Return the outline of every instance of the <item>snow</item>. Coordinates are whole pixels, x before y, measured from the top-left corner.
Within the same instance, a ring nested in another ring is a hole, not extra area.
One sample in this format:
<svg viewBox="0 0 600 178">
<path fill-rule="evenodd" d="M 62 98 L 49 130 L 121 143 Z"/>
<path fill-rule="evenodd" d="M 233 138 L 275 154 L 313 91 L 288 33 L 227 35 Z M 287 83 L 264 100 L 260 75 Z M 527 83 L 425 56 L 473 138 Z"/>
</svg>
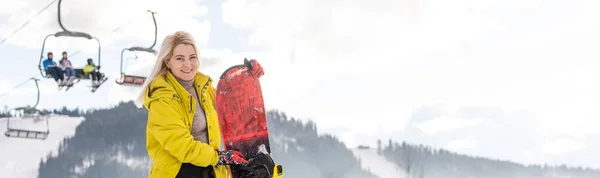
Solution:
<svg viewBox="0 0 600 178">
<path fill-rule="evenodd" d="M 272 146 L 276 145 L 280 145 L 282 146 L 281 150 L 284 152 L 289 152 L 287 151 L 291 148 L 295 148 L 296 150 L 301 152 L 304 151 L 304 147 L 301 146 L 297 143 L 295 138 L 286 136 L 283 134 L 272 134 L 271 133 L 270 138 L 274 144 L 272 144 Z"/>
<path fill-rule="evenodd" d="M 378 154 L 376 149 L 364 148 L 363 149 L 359 148 L 354 148 L 350 150 L 353 152 L 354 156 L 360 159 L 362 168 L 367 170 L 374 174 L 380 178 L 405 178 L 406 173 L 392 162 L 387 160 L 386 158 Z"/>
<path fill-rule="evenodd" d="M 57 115 L 51 115 L 48 123 L 50 133 L 45 140 L 21 138 L 9 137 L 3 136 L 6 130 L 7 118 L 0 118 L 0 131 L 2 135 L 0 138 L 0 177 L 23 178 L 36 178 L 38 175 L 39 163 L 41 159 L 46 157 L 51 152 L 55 156 L 60 143 L 64 138 L 72 136 L 75 134 L 75 128 L 85 119 L 82 117 L 73 117 Z M 46 122 L 30 123 L 32 124 L 26 127 L 21 127 L 23 123 L 17 123 L 17 120 L 11 119 L 11 129 L 14 123 L 16 128 L 39 130 L 44 130 Z"/>
</svg>

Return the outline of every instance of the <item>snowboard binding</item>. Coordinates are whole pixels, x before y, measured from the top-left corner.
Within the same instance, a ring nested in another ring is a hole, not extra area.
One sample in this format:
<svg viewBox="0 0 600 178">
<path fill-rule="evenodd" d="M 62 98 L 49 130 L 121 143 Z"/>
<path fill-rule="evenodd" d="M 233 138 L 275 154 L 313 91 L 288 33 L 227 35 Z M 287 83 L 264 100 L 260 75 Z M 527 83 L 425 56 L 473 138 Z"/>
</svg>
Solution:
<svg viewBox="0 0 600 178">
<path fill-rule="evenodd" d="M 244 65 L 248 66 L 249 70 L 250 69 L 252 76 L 256 77 L 254 78 L 259 78 L 264 75 L 264 72 L 262 66 L 257 61 L 253 59 L 249 60 L 246 58 L 244 58 Z"/>
<path fill-rule="evenodd" d="M 232 167 L 233 178 L 282 178 L 284 173 L 283 172 L 283 167 L 279 164 L 275 164 L 273 160 L 269 154 L 265 153 L 259 152 L 255 157 L 248 160 L 249 165 L 245 166 L 238 166 Z"/>
</svg>

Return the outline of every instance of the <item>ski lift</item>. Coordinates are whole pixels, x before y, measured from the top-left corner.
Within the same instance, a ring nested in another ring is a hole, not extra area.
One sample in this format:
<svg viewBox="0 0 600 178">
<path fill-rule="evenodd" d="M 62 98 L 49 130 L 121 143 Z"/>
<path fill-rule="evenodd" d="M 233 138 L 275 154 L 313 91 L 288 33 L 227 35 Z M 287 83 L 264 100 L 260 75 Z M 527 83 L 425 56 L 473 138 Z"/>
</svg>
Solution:
<svg viewBox="0 0 600 178">
<path fill-rule="evenodd" d="M 155 46 L 157 38 L 157 27 L 156 20 L 154 15 L 157 12 L 153 12 L 149 10 L 147 11 L 151 13 L 153 19 L 155 30 L 154 42 L 151 46 L 147 48 L 143 47 L 132 47 L 123 49 L 121 53 L 121 60 L 120 67 L 121 77 L 115 81 L 117 84 L 122 85 L 139 86 L 143 85 L 147 77 L 146 76 L 142 76 L 126 74 L 123 69 L 123 63 L 124 59 L 123 55 L 125 51 L 131 51 L 133 52 L 138 51 L 151 53 L 156 55 L 156 51 L 152 48 Z"/>
<path fill-rule="evenodd" d="M 32 78 L 30 79 L 35 81 L 38 94 L 37 95 L 37 101 L 33 107 L 27 106 L 23 107 L 19 107 L 9 110 L 9 114 L 11 111 L 15 111 L 18 113 L 14 116 L 10 115 L 7 119 L 7 130 L 4 135 L 7 137 L 26 138 L 37 139 L 45 140 L 49 134 L 49 127 L 48 114 L 44 113 L 36 108 L 39 103 L 40 96 L 40 92 L 38 84 L 38 79 Z M 13 119 L 17 118 L 20 120 L 33 120 L 34 122 L 38 122 L 41 120 L 45 120 L 46 125 L 45 130 L 21 129 L 16 129 L 11 126 L 10 122 L 12 117 Z"/>
<path fill-rule="evenodd" d="M 82 32 L 70 31 L 64 28 L 61 19 L 61 4 L 62 0 L 58 0 L 58 20 L 59 24 L 62 29 L 63 30 L 55 33 L 47 35 L 44 39 L 41 51 L 38 67 L 41 75 L 45 78 L 51 78 L 49 71 L 46 71 L 42 66 L 43 61 L 44 57 L 44 51 L 47 39 L 52 36 L 56 38 L 65 37 L 84 38 L 90 40 L 94 39 L 98 44 L 98 63 L 96 68 L 96 72 L 99 72 L 101 65 L 101 45 L 99 39 L 87 33 Z M 71 84 L 63 84 L 59 85 L 59 89 L 62 89 L 63 87 L 67 87 L 65 91 L 69 90 L 73 85 L 77 83 L 81 80 L 91 80 L 91 76 L 88 74 L 87 76 L 83 71 L 83 69 L 74 69 L 75 73 L 75 81 Z M 94 93 L 107 79 L 104 74 L 100 73 L 102 80 L 97 84 L 91 86 Z"/>
</svg>

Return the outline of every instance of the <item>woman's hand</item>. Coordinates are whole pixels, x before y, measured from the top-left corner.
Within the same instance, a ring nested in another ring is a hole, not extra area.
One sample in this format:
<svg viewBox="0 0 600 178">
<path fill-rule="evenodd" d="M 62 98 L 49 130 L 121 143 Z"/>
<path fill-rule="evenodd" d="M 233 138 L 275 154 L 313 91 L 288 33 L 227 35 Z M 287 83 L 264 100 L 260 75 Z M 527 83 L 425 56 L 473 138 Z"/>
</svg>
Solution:
<svg viewBox="0 0 600 178">
<path fill-rule="evenodd" d="M 217 166 L 224 165 L 244 165 L 244 166 L 248 164 L 248 161 L 244 159 L 244 157 L 242 153 L 238 151 L 232 150 L 227 150 L 223 151 L 217 151 L 219 156 L 219 161 L 217 162 Z"/>
</svg>

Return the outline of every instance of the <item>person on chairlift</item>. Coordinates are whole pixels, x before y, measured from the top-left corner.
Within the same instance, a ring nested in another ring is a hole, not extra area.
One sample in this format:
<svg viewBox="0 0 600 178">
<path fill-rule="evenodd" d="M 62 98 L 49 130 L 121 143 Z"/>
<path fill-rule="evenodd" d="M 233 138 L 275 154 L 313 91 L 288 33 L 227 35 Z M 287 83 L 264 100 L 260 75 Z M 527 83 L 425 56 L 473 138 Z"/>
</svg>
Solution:
<svg viewBox="0 0 600 178">
<path fill-rule="evenodd" d="M 59 64 L 60 68 L 64 71 L 67 77 L 67 79 L 65 83 L 67 85 L 72 85 L 75 78 L 75 72 L 70 61 L 67 57 L 67 52 L 63 52 L 62 55 L 62 59 L 61 59 Z"/>
<path fill-rule="evenodd" d="M 59 85 L 65 84 L 64 83 L 64 77 L 63 70 L 59 67 L 57 66 L 56 62 L 53 61 L 53 54 L 52 52 L 48 52 L 47 55 L 48 58 L 47 59 L 43 61 L 43 66 L 45 71 L 52 76 L 57 83 Z"/>
<path fill-rule="evenodd" d="M 103 76 L 100 72 L 98 72 L 96 67 L 91 58 L 88 58 L 87 63 L 87 64 L 83 69 L 84 75 L 91 75 L 92 81 L 92 86 L 94 86 L 94 87 L 98 85 L 102 82 Z"/>
</svg>

